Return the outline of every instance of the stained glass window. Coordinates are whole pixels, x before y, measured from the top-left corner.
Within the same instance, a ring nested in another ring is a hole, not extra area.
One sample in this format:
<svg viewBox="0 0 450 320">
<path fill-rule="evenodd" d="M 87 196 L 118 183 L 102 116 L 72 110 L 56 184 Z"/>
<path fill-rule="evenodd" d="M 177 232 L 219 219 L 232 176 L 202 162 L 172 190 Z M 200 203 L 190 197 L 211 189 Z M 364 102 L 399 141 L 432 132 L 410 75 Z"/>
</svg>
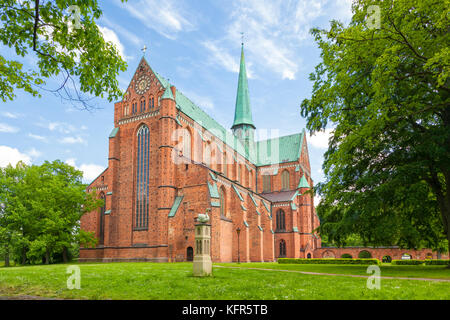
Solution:
<svg viewBox="0 0 450 320">
<path fill-rule="evenodd" d="M 135 226 L 137 228 L 148 228 L 149 196 L 149 157 L 150 141 L 149 128 L 144 125 L 138 130 L 137 137 L 137 162 L 136 166 L 137 170 L 136 179 L 136 203 Z"/>
</svg>

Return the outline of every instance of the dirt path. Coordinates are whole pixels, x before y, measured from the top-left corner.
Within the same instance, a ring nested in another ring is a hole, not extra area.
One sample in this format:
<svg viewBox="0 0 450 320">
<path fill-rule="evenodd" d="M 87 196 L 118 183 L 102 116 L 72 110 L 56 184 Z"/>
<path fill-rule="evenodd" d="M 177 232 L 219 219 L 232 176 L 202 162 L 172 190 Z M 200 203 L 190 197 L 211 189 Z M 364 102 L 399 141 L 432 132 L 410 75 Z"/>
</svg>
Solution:
<svg viewBox="0 0 450 320">
<path fill-rule="evenodd" d="M 325 273 L 321 273 L 293 270 L 271 269 L 259 268 L 236 267 L 218 266 L 213 266 L 219 268 L 243 269 L 257 270 L 264 271 L 271 271 L 286 272 L 304 274 L 308 275 L 331 276 L 351 277 L 356 278 L 368 278 L 372 276 L 368 275 L 369 276 L 361 275 L 341 274 Z M 422 278 L 416 278 L 402 277 L 398 277 L 380 276 L 380 279 L 403 280 L 412 280 L 423 281 L 446 282 L 450 282 L 450 279 L 444 279 Z"/>
<path fill-rule="evenodd" d="M 43 297 L 36 296 L 24 295 L 20 296 L 0 296 L 0 300 L 62 300 L 64 299 L 60 299 Z"/>
</svg>

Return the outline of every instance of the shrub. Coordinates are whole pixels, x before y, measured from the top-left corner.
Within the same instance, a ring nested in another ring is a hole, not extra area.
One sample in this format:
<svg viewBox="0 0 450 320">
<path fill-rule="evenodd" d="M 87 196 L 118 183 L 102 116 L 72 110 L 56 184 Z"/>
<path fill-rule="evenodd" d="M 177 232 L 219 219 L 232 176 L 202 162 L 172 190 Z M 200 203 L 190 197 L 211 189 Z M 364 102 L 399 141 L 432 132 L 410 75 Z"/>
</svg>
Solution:
<svg viewBox="0 0 450 320">
<path fill-rule="evenodd" d="M 358 255 L 358 258 L 363 259 L 367 259 L 372 258 L 372 256 L 370 252 L 363 250 L 365 251 L 361 251 Z"/>
<path fill-rule="evenodd" d="M 413 259 L 409 260 L 392 260 L 392 265 L 421 265 L 425 263 L 425 261 L 423 260 L 416 260 Z"/>
<path fill-rule="evenodd" d="M 341 258 L 350 259 L 354 258 L 351 256 L 353 255 L 351 255 L 347 253 L 343 254 L 342 254 Z"/>
<path fill-rule="evenodd" d="M 365 265 L 379 265 L 380 261 L 377 259 L 335 259 L 331 258 L 319 259 L 303 259 L 285 258 L 281 258 L 277 260 L 279 264 L 342 264 Z"/>
<path fill-rule="evenodd" d="M 450 260 L 441 259 L 438 259 L 434 260 L 425 260 L 425 264 L 428 265 L 448 265 L 450 264 Z"/>
</svg>

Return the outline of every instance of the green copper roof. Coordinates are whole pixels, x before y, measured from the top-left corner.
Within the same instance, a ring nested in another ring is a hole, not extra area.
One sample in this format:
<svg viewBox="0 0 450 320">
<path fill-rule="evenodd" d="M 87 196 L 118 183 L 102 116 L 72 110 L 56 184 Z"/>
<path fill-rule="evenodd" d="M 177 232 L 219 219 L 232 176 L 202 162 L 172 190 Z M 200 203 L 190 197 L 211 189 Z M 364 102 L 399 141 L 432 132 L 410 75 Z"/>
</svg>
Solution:
<svg viewBox="0 0 450 320">
<path fill-rule="evenodd" d="M 248 193 L 251 199 L 255 206 L 256 207 L 258 207 L 258 205 L 252 194 L 253 193 Z"/>
<path fill-rule="evenodd" d="M 192 119 L 246 159 L 257 166 L 262 166 L 291 161 L 296 161 L 299 159 L 304 135 L 306 131 L 298 134 L 257 142 L 256 150 L 252 152 L 248 152 L 240 140 L 236 136 L 226 129 L 220 124 L 178 90 L 176 90 L 176 108 Z M 242 55 L 241 68 L 243 79 L 245 73 L 245 86 L 245 90 L 238 90 L 238 92 L 245 92 L 248 99 L 247 76 L 245 70 L 245 61 Z M 166 88 L 170 85 L 167 80 L 152 69 L 153 72 L 163 87 Z M 173 95 L 170 90 L 166 90 L 163 96 L 167 95 L 173 99 Z M 253 125 L 251 118 L 250 104 L 247 104 L 250 117 L 249 125 Z M 266 145 L 273 145 L 273 150 L 267 149 Z"/>
<path fill-rule="evenodd" d="M 170 84 L 168 83 L 166 87 L 165 91 L 161 98 L 161 100 L 168 99 L 174 100 L 175 101 L 171 88 Z"/>
<path fill-rule="evenodd" d="M 286 136 L 276 138 L 257 142 L 257 152 L 258 160 L 257 165 L 260 166 L 289 162 L 297 161 L 300 157 L 305 133 L 304 129 L 302 133 Z"/>
<path fill-rule="evenodd" d="M 183 196 L 177 196 L 174 201 L 174 203 L 169 214 L 169 217 L 174 217 L 176 214 L 183 198 L 185 197 Z"/>
<path fill-rule="evenodd" d="M 232 186 L 234 190 L 238 196 L 240 200 L 240 201 L 244 201 L 244 200 L 239 191 L 235 186 L 234 183 Z"/>
<path fill-rule="evenodd" d="M 220 198 L 218 190 L 217 185 L 215 182 L 212 184 L 211 184 L 208 182 L 207 182 L 209 190 L 210 196 L 212 198 Z"/>
<path fill-rule="evenodd" d="M 270 210 L 268 206 L 265 201 L 262 201 L 262 202 L 268 213 L 270 213 Z"/>
<path fill-rule="evenodd" d="M 246 70 L 244 53 L 244 49 L 242 45 L 241 53 L 240 70 L 238 84 L 238 88 L 235 109 L 235 116 L 233 126 L 233 128 L 240 125 L 244 124 L 249 125 L 255 128 L 252 118 L 252 114 L 250 104 L 247 75 Z"/>
<path fill-rule="evenodd" d="M 116 137 L 117 134 L 119 130 L 119 127 L 115 128 L 114 128 L 111 133 L 109 137 L 110 138 L 112 138 Z"/>
<path fill-rule="evenodd" d="M 308 188 L 309 190 L 310 186 L 305 177 L 305 175 L 303 175 L 299 183 L 298 188 Z"/>
<path fill-rule="evenodd" d="M 215 175 L 211 172 L 209 172 L 209 173 L 211 177 L 214 181 L 217 181 L 217 179 Z"/>
<path fill-rule="evenodd" d="M 221 206 L 219 201 L 211 201 L 211 206 L 214 207 L 220 207 Z"/>
</svg>

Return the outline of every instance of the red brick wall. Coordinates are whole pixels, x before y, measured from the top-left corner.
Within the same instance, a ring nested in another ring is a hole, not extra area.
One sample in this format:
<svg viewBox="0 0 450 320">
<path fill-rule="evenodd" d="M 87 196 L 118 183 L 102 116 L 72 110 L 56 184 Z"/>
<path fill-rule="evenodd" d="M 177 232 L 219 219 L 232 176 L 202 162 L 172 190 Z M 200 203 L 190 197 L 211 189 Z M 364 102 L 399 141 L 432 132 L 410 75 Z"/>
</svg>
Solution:
<svg viewBox="0 0 450 320">
<path fill-rule="evenodd" d="M 314 258 L 323 258 L 324 254 L 331 253 L 336 258 L 340 258 L 344 254 L 350 254 L 354 258 L 358 258 L 359 253 L 362 251 L 367 251 L 371 253 L 372 257 L 380 260 L 381 261 L 384 256 L 390 256 L 394 260 L 400 260 L 403 254 L 410 254 L 412 257 L 412 259 L 419 259 L 421 260 L 426 258 L 429 253 L 433 259 L 438 259 L 438 254 L 430 249 L 412 250 L 396 248 L 374 248 L 352 247 L 347 248 L 319 248 L 314 251 Z M 448 255 L 441 254 L 441 259 L 448 259 Z"/>
</svg>

